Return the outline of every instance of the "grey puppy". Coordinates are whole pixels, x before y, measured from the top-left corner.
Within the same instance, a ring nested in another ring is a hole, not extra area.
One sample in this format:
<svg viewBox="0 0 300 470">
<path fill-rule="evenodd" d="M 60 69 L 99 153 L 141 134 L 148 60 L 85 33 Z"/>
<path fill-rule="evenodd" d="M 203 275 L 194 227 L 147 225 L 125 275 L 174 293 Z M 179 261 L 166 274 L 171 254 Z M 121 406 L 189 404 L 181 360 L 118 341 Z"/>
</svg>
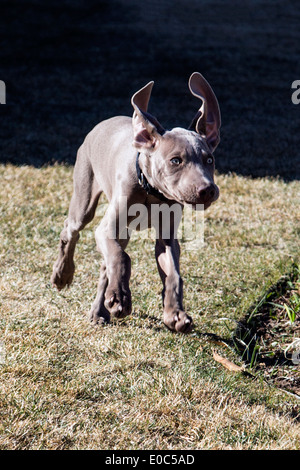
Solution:
<svg viewBox="0 0 300 470">
<path fill-rule="evenodd" d="M 97 294 L 89 315 L 93 324 L 109 322 L 111 314 L 119 319 L 130 314 L 132 308 L 129 284 L 131 272 L 131 260 L 125 250 L 130 237 L 129 225 L 136 217 L 130 215 L 130 207 L 137 203 L 146 208 L 149 215 L 154 204 L 188 204 L 195 208 L 199 203 L 205 209 L 219 197 L 219 191 L 214 181 L 214 161 L 213 152 L 219 143 L 219 133 L 221 118 L 217 99 L 209 84 L 200 73 L 194 72 L 189 79 L 189 88 L 192 94 L 201 100 L 201 106 L 188 129 L 177 127 L 171 130 L 165 130 L 155 117 L 147 112 L 153 82 L 149 83 L 133 95 L 131 102 L 134 109 L 133 117 L 118 116 L 101 122 L 88 134 L 78 151 L 74 172 L 74 189 L 67 218 L 60 236 L 59 255 L 54 265 L 51 281 L 59 290 L 72 283 L 75 268 L 73 257 L 80 230 L 93 219 L 100 195 L 103 191 L 109 200 L 109 206 L 95 234 L 97 245 L 104 258 L 101 268 Z M 168 237 L 164 236 L 163 230 L 149 218 L 147 224 L 156 228 L 155 256 L 163 285 L 163 321 L 168 328 L 174 331 L 188 333 L 193 327 L 192 318 L 185 313 L 183 307 L 183 290 L 179 267 L 180 248 L 176 235 L 178 221 L 170 219 Z"/>
</svg>

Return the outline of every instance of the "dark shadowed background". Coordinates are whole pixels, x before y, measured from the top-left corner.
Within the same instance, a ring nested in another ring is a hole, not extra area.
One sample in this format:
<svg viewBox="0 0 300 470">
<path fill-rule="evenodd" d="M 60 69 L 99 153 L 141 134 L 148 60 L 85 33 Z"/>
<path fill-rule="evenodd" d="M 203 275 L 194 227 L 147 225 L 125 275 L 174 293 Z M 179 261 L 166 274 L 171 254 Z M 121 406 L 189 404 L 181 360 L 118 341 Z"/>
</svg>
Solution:
<svg viewBox="0 0 300 470">
<path fill-rule="evenodd" d="M 132 115 L 130 96 L 150 80 L 156 81 L 149 109 L 166 128 L 188 125 L 199 105 L 198 101 L 189 94 L 187 86 L 188 76 L 194 71 L 200 71 L 211 84 L 219 100 L 222 114 L 221 143 L 215 154 L 218 172 L 234 172 L 255 177 L 269 175 L 291 180 L 300 177 L 300 107 L 291 103 L 291 83 L 300 78 L 300 11 L 296 2 L 289 0 L 228 0 L 104 0 L 92 1 L 64 0 L 42 1 L 2 0 L 0 23 L 1 42 L 0 53 L 0 79 L 6 82 L 7 92 L 6 105 L 0 106 L 1 117 L 0 136 L 0 161 L 38 166 L 60 162 L 74 163 L 77 149 L 88 132 L 101 120 L 119 114 Z"/>
</svg>

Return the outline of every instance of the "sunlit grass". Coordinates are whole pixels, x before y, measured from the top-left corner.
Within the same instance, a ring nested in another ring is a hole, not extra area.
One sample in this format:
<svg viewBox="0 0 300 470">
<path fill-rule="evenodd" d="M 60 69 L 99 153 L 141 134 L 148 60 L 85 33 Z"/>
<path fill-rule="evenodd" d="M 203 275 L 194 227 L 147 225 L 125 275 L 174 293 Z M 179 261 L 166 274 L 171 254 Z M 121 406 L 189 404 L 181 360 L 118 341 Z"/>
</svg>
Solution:
<svg viewBox="0 0 300 470">
<path fill-rule="evenodd" d="M 216 177 L 221 191 L 220 200 L 205 213 L 204 247 L 196 251 L 189 251 L 182 242 L 181 266 L 186 310 L 194 317 L 195 331 L 187 336 L 171 334 L 162 324 L 161 282 L 156 268 L 153 241 L 135 238 L 127 248 L 132 260 L 132 275 L 133 315 L 123 321 L 100 328 L 89 326 L 86 316 L 96 292 L 101 256 L 96 250 L 94 231 L 100 219 L 101 206 L 94 221 L 82 234 L 75 257 L 76 269 L 73 286 L 59 293 L 52 288 L 49 281 L 61 231 L 72 192 L 72 167 L 58 166 L 36 169 L 28 167 L 0 166 L 0 209 L 0 310 L 1 343 L 5 350 L 5 359 L 0 365 L 0 447 L 12 449 L 192 449 L 203 448 L 234 449 L 299 448 L 299 428 L 293 418 L 297 399 L 258 380 L 254 381 L 240 373 L 234 375 L 212 360 L 212 347 L 222 349 L 221 353 L 238 364 L 243 361 L 235 349 L 227 346 L 239 320 L 262 293 L 288 271 L 298 254 L 298 230 L 299 182 L 286 183 L 275 179 L 251 179 L 230 175 Z M 225 340 L 224 344 L 211 344 L 203 333 L 218 335 Z"/>
</svg>

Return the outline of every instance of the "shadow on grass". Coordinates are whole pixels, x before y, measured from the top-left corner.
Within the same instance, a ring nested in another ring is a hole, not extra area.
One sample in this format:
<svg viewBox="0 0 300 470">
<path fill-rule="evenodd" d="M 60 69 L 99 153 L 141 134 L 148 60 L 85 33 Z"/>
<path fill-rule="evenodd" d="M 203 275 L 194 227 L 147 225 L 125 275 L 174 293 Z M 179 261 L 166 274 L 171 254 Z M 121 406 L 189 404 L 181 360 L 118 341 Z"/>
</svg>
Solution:
<svg viewBox="0 0 300 470">
<path fill-rule="evenodd" d="M 245 316 L 239 322 L 233 337 L 234 344 L 245 362 L 250 366 L 251 370 L 262 371 L 265 378 L 274 382 L 277 386 L 282 387 L 300 396 L 300 377 L 299 364 L 297 352 L 300 353 L 300 310 L 295 311 L 295 317 L 292 322 L 288 317 L 284 305 L 288 305 L 293 298 L 297 299 L 299 309 L 299 266 L 294 264 L 289 273 L 281 278 L 262 295 L 260 299 L 251 306 Z"/>
<path fill-rule="evenodd" d="M 0 107 L 2 116 L 0 130 L 0 162 L 39 167 L 60 162 L 74 164 L 77 150 L 88 132 L 99 122 L 114 115 L 131 115 L 133 111 L 130 102 L 132 94 L 151 79 L 156 81 L 149 109 L 166 128 L 188 125 L 199 106 L 198 100 L 190 96 L 187 86 L 188 76 L 196 69 L 205 75 L 219 98 L 222 115 L 221 144 L 216 152 L 216 165 L 219 172 L 234 172 L 240 175 L 256 177 L 278 176 L 288 181 L 300 178 L 299 152 L 300 144 L 300 106 L 293 105 L 291 83 L 300 77 L 300 34 L 297 5 L 279 0 L 269 4 L 263 0 L 245 0 L 241 6 L 235 1 L 222 2 L 209 0 L 187 2 L 183 1 L 93 0 L 89 2 L 64 0 L 44 1 L 3 0 L 1 6 L 1 80 L 6 81 L 7 105 Z"/>
</svg>

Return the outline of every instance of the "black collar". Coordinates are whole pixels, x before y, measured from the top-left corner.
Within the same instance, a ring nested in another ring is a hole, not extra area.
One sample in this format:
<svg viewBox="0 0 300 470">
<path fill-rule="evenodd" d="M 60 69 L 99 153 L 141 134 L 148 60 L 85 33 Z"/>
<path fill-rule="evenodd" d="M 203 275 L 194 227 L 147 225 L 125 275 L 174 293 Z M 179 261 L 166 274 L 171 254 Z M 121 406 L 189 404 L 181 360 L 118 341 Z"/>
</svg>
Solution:
<svg viewBox="0 0 300 470">
<path fill-rule="evenodd" d="M 148 193 L 146 194 L 152 195 L 156 197 L 162 201 L 169 201 L 169 199 L 164 196 L 160 191 L 150 185 L 150 184 L 143 173 L 139 165 L 139 160 L 140 152 L 138 152 L 136 158 L 136 170 L 140 186 Z"/>
</svg>

